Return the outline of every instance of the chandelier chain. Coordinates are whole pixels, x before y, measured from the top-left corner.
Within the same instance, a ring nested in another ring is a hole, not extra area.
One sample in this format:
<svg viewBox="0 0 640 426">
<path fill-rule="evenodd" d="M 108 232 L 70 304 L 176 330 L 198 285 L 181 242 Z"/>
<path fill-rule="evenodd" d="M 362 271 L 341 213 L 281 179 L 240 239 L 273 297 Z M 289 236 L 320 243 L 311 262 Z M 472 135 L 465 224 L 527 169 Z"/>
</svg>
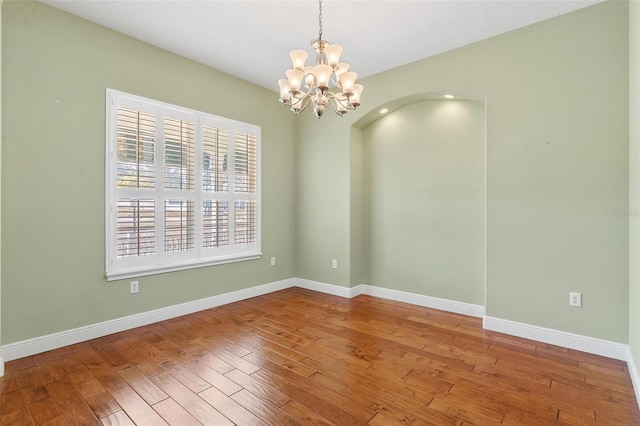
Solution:
<svg viewBox="0 0 640 426">
<path fill-rule="evenodd" d="M 319 21 L 319 35 L 318 39 L 321 40 L 322 40 L 322 35 L 323 31 L 322 26 L 322 0 L 319 0 L 319 13 L 318 17 Z"/>
</svg>

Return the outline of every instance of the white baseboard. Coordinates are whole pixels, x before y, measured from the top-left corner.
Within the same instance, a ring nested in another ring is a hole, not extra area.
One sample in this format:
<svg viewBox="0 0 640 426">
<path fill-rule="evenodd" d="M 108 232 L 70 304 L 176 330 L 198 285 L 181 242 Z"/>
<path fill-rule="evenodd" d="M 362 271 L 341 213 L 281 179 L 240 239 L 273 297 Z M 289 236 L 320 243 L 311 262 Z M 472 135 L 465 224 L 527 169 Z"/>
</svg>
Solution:
<svg viewBox="0 0 640 426">
<path fill-rule="evenodd" d="M 298 287 L 347 298 L 352 298 L 362 294 L 368 295 L 385 299 L 407 303 L 425 307 L 482 318 L 485 312 L 484 306 L 476 305 L 450 300 L 379 287 L 363 284 L 361 284 L 351 288 L 298 278 L 296 282 Z"/>
<path fill-rule="evenodd" d="M 483 328 L 490 330 L 559 346 L 603 356 L 619 360 L 627 361 L 629 357 L 629 345 L 571 333 L 508 320 L 485 316 L 483 322 Z"/>
<path fill-rule="evenodd" d="M 329 284 L 305 279 L 297 278 L 296 281 L 296 286 L 302 288 L 310 290 L 324 293 L 346 298 L 352 298 L 362 293 L 360 291 L 359 286 L 350 288 L 337 285 Z"/>
<path fill-rule="evenodd" d="M 470 316 L 482 318 L 485 313 L 485 306 L 477 305 L 462 302 L 406 292 L 402 291 L 362 284 L 355 288 L 361 287 L 358 294 L 364 294 L 372 296 L 426 307 Z"/>
<path fill-rule="evenodd" d="M 4 360 L 0 355 L 0 376 L 1 378 L 4 374 Z"/>
<path fill-rule="evenodd" d="M 630 346 L 627 351 L 627 355 L 626 360 L 635 395 L 637 400 L 638 405 L 640 408 L 640 378 L 637 367 L 635 363 L 631 349 L 630 350 Z"/>
<path fill-rule="evenodd" d="M 9 361 L 96 338 L 138 327 L 204 310 L 295 286 L 295 278 L 275 282 L 197 300 L 124 317 L 35 338 L 0 346 L 0 352 L 6 361 Z"/>
</svg>

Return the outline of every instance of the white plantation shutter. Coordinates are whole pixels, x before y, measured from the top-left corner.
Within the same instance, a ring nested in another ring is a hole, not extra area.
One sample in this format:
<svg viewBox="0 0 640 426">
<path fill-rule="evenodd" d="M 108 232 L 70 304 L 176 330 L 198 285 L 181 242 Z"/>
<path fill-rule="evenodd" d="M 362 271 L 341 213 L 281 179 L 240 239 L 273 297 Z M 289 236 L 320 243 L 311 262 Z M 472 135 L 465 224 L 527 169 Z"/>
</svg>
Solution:
<svg viewBox="0 0 640 426">
<path fill-rule="evenodd" d="M 118 108 L 116 128 L 118 166 L 117 173 L 117 187 L 153 188 L 155 184 L 155 116 L 150 113 L 123 108 Z"/>
<path fill-rule="evenodd" d="M 255 244 L 257 236 L 257 208 L 255 196 L 257 192 L 257 138 L 253 135 L 241 133 L 234 134 L 234 173 L 235 177 L 234 190 L 235 194 L 242 194 L 242 198 L 235 201 L 235 245 Z"/>
<path fill-rule="evenodd" d="M 229 151 L 228 140 L 229 132 L 225 129 L 216 128 L 208 126 L 203 126 L 203 157 L 202 172 L 203 190 L 206 192 L 228 192 L 228 155 Z"/>
<path fill-rule="evenodd" d="M 255 194 L 256 190 L 257 144 L 255 136 L 252 135 L 236 133 L 234 137 L 235 154 L 234 158 L 235 184 L 234 190 L 236 193 L 249 194 Z"/>
<path fill-rule="evenodd" d="M 164 185 L 166 189 L 171 189 L 183 191 L 193 191 L 195 184 L 195 124 L 187 121 L 164 117 Z"/>
<path fill-rule="evenodd" d="M 257 234 L 257 210 L 255 201 L 243 200 L 235 202 L 235 244 L 240 245 L 253 244 L 256 242 Z"/>
<path fill-rule="evenodd" d="M 202 207 L 203 225 L 203 248 L 209 249 L 219 247 L 225 247 L 229 245 L 229 172 L 228 168 L 230 151 L 229 144 L 229 129 L 217 127 L 213 125 L 203 125 L 203 150 L 202 165 L 203 197 Z"/>
<path fill-rule="evenodd" d="M 223 247 L 229 245 L 229 210 L 227 201 L 223 201 L 203 200 L 203 248 Z"/>
<path fill-rule="evenodd" d="M 195 219 L 194 202 L 190 200 L 179 200 L 171 199 L 165 201 L 164 220 L 164 246 L 165 252 L 176 252 L 193 250 L 195 247 Z"/>
<path fill-rule="evenodd" d="M 109 280 L 256 258 L 260 257 L 260 127 L 242 123 L 108 89 L 107 98 L 106 242 L 107 248 L 106 272 Z"/>
<path fill-rule="evenodd" d="M 117 198 L 117 256 L 122 257 L 151 255 L 155 254 L 155 211 L 154 200 Z"/>
</svg>

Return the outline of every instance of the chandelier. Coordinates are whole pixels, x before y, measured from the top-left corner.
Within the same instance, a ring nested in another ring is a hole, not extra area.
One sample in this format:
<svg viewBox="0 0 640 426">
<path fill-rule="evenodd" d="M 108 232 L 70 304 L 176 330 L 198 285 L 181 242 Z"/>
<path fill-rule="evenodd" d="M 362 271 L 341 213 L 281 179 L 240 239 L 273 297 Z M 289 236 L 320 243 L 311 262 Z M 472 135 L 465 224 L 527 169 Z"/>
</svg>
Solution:
<svg viewBox="0 0 640 426">
<path fill-rule="evenodd" d="M 319 34 L 317 39 L 311 41 L 311 46 L 316 49 L 316 55 L 315 66 L 304 66 L 308 55 L 305 50 L 292 50 L 289 55 L 293 64 L 293 68 L 286 71 L 287 79 L 279 79 L 280 96 L 279 100 L 297 114 L 305 110 L 308 105 L 312 103 L 314 115 L 319 118 L 323 115 L 325 109 L 329 104 L 337 115 L 342 116 L 349 110 L 355 110 L 360 104 L 360 97 L 364 86 L 355 83 L 357 73 L 349 71 L 350 64 L 340 62 L 340 56 L 343 50 L 341 46 L 334 44 L 322 39 L 322 0 L 319 0 Z"/>
</svg>

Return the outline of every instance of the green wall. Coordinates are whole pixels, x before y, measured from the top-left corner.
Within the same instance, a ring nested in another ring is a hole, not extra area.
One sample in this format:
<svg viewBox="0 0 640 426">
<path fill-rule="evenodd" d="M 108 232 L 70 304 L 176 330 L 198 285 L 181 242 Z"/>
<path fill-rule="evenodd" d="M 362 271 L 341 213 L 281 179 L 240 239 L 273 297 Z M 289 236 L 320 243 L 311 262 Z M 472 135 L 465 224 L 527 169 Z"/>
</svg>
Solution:
<svg viewBox="0 0 640 426">
<path fill-rule="evenodd" d="M 296 146 L 296 272 L 298 277 L 335 285 L 349 286 L 351 278 L 351 229 L 350 225 L 351 197 L 351 172 L 350 168 L 351 138 L 351 130 L 344 120 L 339 119 L 331 113 L 319 121 L 309 112 L 297 117 Z M 331 263 L 333 259 L 338 260 L 338 269 L 333 269 Z"/>
<path fill-rule="evenodd" d="M 2 56 L 0 52 L 0 241 L 1 243 L 1 230 L 2 226 L 1 213 L 1 206 L 2 204 L 1 199 L 2 175 L 1 171 L 2 165 L 1 158 L 3 134 L 2 127 Z M 0 244 L 0 346 L 2 342 L 2 273 L 1 266 L 2 262 L 1 249 L 2 245 Z M 2 45 L 2 8 L 4 0 L 0 0 L 0 49 Z M 0 352 L 0 376 L 4 375 L 4 360 L 2 355 Z"/>
<path fill-rule="evenodd" d="M 295 276 L 294 230 L 294 120 L 289 112 L 279 106 L 274 93 L 104 28 L 37 2 L 4 1 L 2 15 L 2 112 L 2 345 L 14 342 L 288 278 Z M 140 278 L 140 294 L 128 294 L 128 281 L 107 282 L 105 278 L 105 181 L 105 88 L 111 88 L 258 125 L 262 127 L 262 259 Z M 270 256 L 277 257 L 277 266 L 270 267 Z"/>
<path fill-rule="evenodd" d="M 350 283 L 351 287 L 366 283 L 371 283 L 370 244 L 370 235 L 368 231 L 371 227 L 368 199 L 370 198 L 367 193 L 367 177 L 365 173 L 367 166 L 364 161 L 364 148 L 363 133 L 361 129 L 352 126 L 351 131 L 351 161 L 350 168 L 351 172 L 350 187 L 351 198 L 350 203 L 350 266 Z"/>
<path fill-rule="evenodd" d="M 640 118 L 640 1 L 632 1 L 629 5 L 629 125 L 630 132 L 629 139 L 629 266 L 629 341 L 635 366 L 640 368 Z M 640 394 L 640 389 L 635 390 Z"/>
<path fill-rule="evenodd" d="M 365 175 L 363 191 L 367 196 L 366 209 L 370 241 L 366 255 L 370 256 L 370 284 L 377 286 L 484 306 L 485 256 L 485 111 L 483 102 L 459 100 L 431 100 L 413 103 L 391 112 L 363 129 Z"/>
<path fill-rule="evenodd" d="M 297 241 L 307 243 L 297 247 L 297 277 L 349 286 L 351 271 L 344 271 L 332 281 L 329 270 L 318 267 L 317 259 L 342 251 L 354 233 L 350 228 L 364 218 L 351 218 L 347 183 L 351 165 L 362 160 L 348 158 L 351 127 L 370 112 L 393 100 L 423 93 L 451 91 L 486 97 L 487 185 L 487 217 L 486 312 L 490 316 L 620 342 L 628 340 L 628 219 L 615 213 L 628 210 L 628 3 L 606 2 L 364 79 L 363 109 L 320 127 L 315 120 L 302 120 L 297 131 L 301 140 L 298 146 Z M 568 307 L 569 291 L 583 292 L 583 309 Z M 412 291 L 401 279 L 396 288 Z"/>
</svg>

